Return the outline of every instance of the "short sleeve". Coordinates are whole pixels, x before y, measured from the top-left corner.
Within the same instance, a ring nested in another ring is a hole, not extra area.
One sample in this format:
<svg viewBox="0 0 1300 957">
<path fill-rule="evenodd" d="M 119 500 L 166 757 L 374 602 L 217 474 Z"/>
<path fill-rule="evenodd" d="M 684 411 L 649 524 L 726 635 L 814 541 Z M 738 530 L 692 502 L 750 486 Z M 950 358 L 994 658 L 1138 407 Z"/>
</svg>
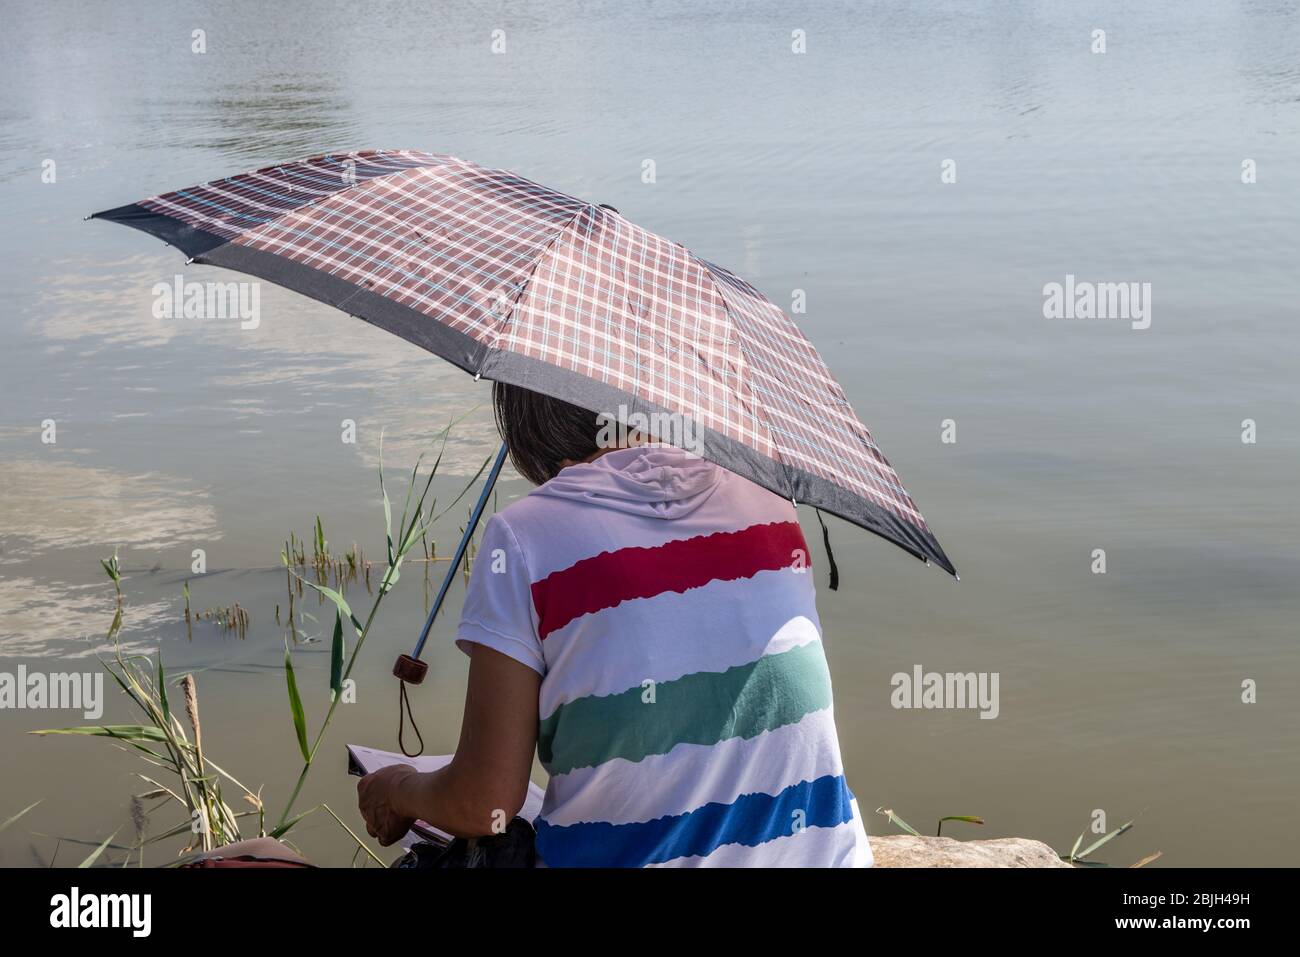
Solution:
<svg viewBox="0 0 1300 957">
<path fill-rule="evenodd" d="M 485 645 L 545 675 L 546 665 L 533 616 L 530 574 L 518 541 L 504 517 L 498 513 L 487 522 L 472 568 L 461 619 L 455 639 L 457 646 L 468 655 L 472 643 Z"/>
</svg>

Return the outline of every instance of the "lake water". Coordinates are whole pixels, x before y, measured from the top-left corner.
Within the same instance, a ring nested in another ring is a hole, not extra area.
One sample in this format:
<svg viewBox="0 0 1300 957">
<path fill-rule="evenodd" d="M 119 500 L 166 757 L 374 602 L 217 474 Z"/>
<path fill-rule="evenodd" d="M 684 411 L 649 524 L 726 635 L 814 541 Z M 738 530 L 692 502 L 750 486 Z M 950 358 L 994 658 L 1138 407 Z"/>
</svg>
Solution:
<svg viewBox="0 0 1300 957">
<path fill-rule="evenodd" d="M 954 837 L 1028 835 L 1065 851 L 1100 809 L 1110 827 L 1137 820 L 1101 857 L 1119 865 L 1162 850 L 1159 865 L 1293 865 L 1300 723 L 1297 612 L 1300 608 L 1298 240 L 1300 125 L 1300 13 L 1291 2 L 1002 3 L 694 4 L 320 4 L 309 17 L 285 4 L 227 3 L 215 14 L 169 3 L 28 5 L 0 34 L 0 198 L 4 212 L 0 365 L 0 671 L 93 669 L 114 610 L 113 590 L 98 563 L 120 545 L 127 597 L 122 642 L 197 675 L 207 751 L 280 810 L 299 766 L 283 681 L 284 539 L 322 518 L 328 540 L 382 554 L 383 518 L 376 485 L 380 430 L 392 487 L 451 416 L 464 414 L 434 491 L 447 503 L 495 446 L 482 384 L 377 329 L 264 283 L 261 327 L 153 318 L 155 282 L 223 278 L 143 235 L 81 217 L 172 188 L 306 154 L 374 146 L 448 152 L 603 203 L 743 274 L 782 306 L 805 289 L 808 313 L 799 316 L 961 571 L 960 583 L 841 521 L 831 525 L 844 584 L 820 599 L 848 777 L 875 834 L 892 831 L 880 805 L 927 831 L 943 814 L 981 814 L 987 825 L 946 825 Z M 144 764 L 98 740 L 28 737 L 28 729 L 84 723 L 75 712 L 0 711 L 0 821 L 39 798 L 44 802 L 0 838 L 0 865 L 73 864 L 126 821 Z M 382 611 L 357 672 L 357 703 L 342 706 L 300 807 L 326 801 L 356 827 L 354 781 L 343 774 L 344 741 L 394 748 L 397 706 L 389 664 L 417 633 L 428 594 L 414 565 Z M 464 591 L 459 583 L 431 644 L 431 679 L 412 696 L 430 753 L 455 747 L 466 665 L 447 639 Z M 924 670 L 999 674 L 999 715 L 891 707 L 891 675 Z M 1151 324 L 1043 318 L 1045 284 L 1084 281 L 1151 283 Z M 293 832 L 310 858 L 339 865 L 352 859 L 347 835 L 320 813 Z M 294 652 L 313 728 L 326 706 L 327 641 Z M 238 604 L 252 615 L 246 638 L 182 620 L 184 581 L 196 609 Z M 333 619 L 308 598 L 302 637 L 318 636 Z M 444 554 L 455 542 L 459 505 L 434 535 Z M 527 489 L 513 476 L 501 485 L 501 504 Z M 207 574 L 190 575 L 193 549 L 206 550 Z M 341 420 L 356 420 L 357 444 L 340 441 Z M 105 720 L 135 720 L 113 696 Z M 206 54 L 191 52 L 193 30 L 206 30 Z M 792 53 L 793 30 L 806 31 L 806 54 Z M 642 183 L 643 160 L 655 160 L 656 183 Z"/>
</svg>

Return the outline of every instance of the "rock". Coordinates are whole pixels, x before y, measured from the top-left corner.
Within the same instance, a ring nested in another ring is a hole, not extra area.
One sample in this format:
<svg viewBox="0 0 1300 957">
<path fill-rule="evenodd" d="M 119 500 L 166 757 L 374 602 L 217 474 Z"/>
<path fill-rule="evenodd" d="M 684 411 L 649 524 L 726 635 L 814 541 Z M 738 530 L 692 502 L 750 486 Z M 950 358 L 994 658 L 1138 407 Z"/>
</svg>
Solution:
<svg viewBox="0 0 1300 957">
<path fill-rule="evenodd" d="M 904 834 L 869 837 L 876 867 L 891 868 L 1068 868 L 1072 866 L 1060 859 L 1055 851 L 1041 841 L 1019 838 L 959 841 L 946 837 L 919 837 Z"/>
</svg>

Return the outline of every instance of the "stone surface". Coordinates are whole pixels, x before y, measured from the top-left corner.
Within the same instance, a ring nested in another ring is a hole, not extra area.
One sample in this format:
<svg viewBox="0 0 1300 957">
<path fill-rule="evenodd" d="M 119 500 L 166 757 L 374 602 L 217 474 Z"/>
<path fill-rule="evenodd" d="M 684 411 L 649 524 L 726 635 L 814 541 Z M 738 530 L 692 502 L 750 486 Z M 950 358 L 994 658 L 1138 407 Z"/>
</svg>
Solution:
<svg viewBox="0 0 1300 957">
<path fill-rule="evenodd" d="M 960 841 L 945 837 L 919 837 L 904 834 L 896 835 L 871 836 L 870 841 L 876 867 L 895 868 L 1070 868 L 1050 847 L 1040 841 L 1018 838 Z"/>
</svg>

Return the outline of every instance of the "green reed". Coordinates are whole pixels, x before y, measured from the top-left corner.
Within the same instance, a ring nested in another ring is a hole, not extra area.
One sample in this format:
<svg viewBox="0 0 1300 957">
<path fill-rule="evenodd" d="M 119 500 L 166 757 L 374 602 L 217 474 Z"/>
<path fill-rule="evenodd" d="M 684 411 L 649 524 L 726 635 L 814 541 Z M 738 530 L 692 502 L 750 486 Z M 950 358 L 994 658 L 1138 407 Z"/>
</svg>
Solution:
<svg viewBox="0 0 1300 957">
<path fill-rule="evenodd" d="M 181 855 L 206 851 L 241 839 L 241 820 L 256 818 L 256 835 L 282 838 L 295 824 L 321 809 L 343 828 L 370 861 L 383 862 L 325 803 L 296 814 L 292 812 L 334 715 L 344 683 L 348 680 L 382 603 L 400 579 L 401 567 L 417 540 L 424 543 L 425 561 L 435 558 L 426 536 L 431 526 L 459 502 L 487 469 L 487 458 L 447 508 L 435 514 L 436 500 L 428 497 L 445 452 L 453 422 L 442 431 L 437 455 L 421 487 L 420 472 L 425 456 L 418 457 L 407 488 L 402 512 L 394 529 L 392 504 L 385 487 L 381 436 L 379 483 L 385 522 L 386 557 L 377 592 L 363 623 L 353 614 L 341 591 L 346 582 L 364 576 L 369 592 L 371 564 L 356 543 L 341 559 L 331 556 L 320 516 L 313 527 L 311 561 L 306 556 L 306 543 L 292 534 L 281 555 L 289 586 L 288 626 L 296 644 L 296 598 L 301 599 L 304 584 L 335 605 L 336 615 L 331 644 L 329 686 L 330 704 L 314 737 L 308 736 L 306 710 L 286 637 L 284 667 L 293 731 L 304 766 L 275 826 L 269 828 L 261 789 L 253 791 L 212 760 L 204 748 L 198 708 L 197 684 L 192 673 L 179 678 L 185 721 L 173 710 L 160 651 L 156 660 L 140 654 L 123 654 L 118 640 L 123 620 L 122 572 L 116 551 L 100 563 L 116 587 L 117 607 L 107 637 L 114 649 L 112 657 L 100 662 L 142 717 L 139 724 L 106 724 L 34 731 L 38 735 L 75 735 L 101 737 L 175 778 L 171 781 L 157 771 L 135 775 L 149 787 L 131 799 L 131 822 L 136 840 L 128 845 L 113 843 L 121 827 L 95 848 L 80 866 L 90 867 L 109 851 L 125 850 L 128 863 L 134 853 L 142 867 L 145 847 L 183 835 L 187 839 Z M 188 582 L 183 584 L 184 616 L 188 632 L 191 621 L 212 620 L 243 635 L 251 618 L 238 604 L 222 609 L 193 610 Z M 183 820 L 150 834 L 151 817 L 167 806 L 183 810 Z M 222 787 L 235 787 L 248 807 L 236 811 L 227 801 Z M 28 812 L 34 804 L 0 824 L 2 831 Z M 350 624 L 353 640 L 349 654 L 345 633 Z M 341 589 L 329 588 L 331 578 Z"/>
<path fill-rule="evenodd" d="M 478 480 L 490 462 L 487 457 L 473 477 L 446 508 L 435 515 L 436 498 L 430 502 L 427 514 L 425 507 L 433 481 L 439 469 L 453 422 L 441 434 L 441 446 L 421 489 L 420 471 L 425 455 L 418 456 L 407 486 L 402 513 L 394 530 L 392 504 L 385 485 L 381 434 L 380 446 L 379 483 L 385 522 L 386 561 L 376 594 L 363 623 L 355 614 L 342 592 L 294 572 L 294 565 L 305 564 L 305 554 L 302 562 L 295 562 L 293 550 L 282 551 L 282 559 L 300 586 L 305 585 L 335 605 L 336 617 L 331 641 L 329 689 L 330 703 L 314 737 L 308 734 L 306 710 L 293 666 L 289 643 L 285 641 L 285 678 L 292 722 L 303 764 L 295 785 L 270 836 L 281 837 L 305 815 L 293 815 L 293 810 L 335 714 L 343 686 L 350 676 L 384 599 L 400 580 L 402 564 L 417 541 L 425 540 L 429 528 L 459 502 Z M 329 558 L 320 518 L 315 528 L 317 553 Z M 353 640 L 349 653 L 345 634 L 350 624 Z"/>
</svg>

